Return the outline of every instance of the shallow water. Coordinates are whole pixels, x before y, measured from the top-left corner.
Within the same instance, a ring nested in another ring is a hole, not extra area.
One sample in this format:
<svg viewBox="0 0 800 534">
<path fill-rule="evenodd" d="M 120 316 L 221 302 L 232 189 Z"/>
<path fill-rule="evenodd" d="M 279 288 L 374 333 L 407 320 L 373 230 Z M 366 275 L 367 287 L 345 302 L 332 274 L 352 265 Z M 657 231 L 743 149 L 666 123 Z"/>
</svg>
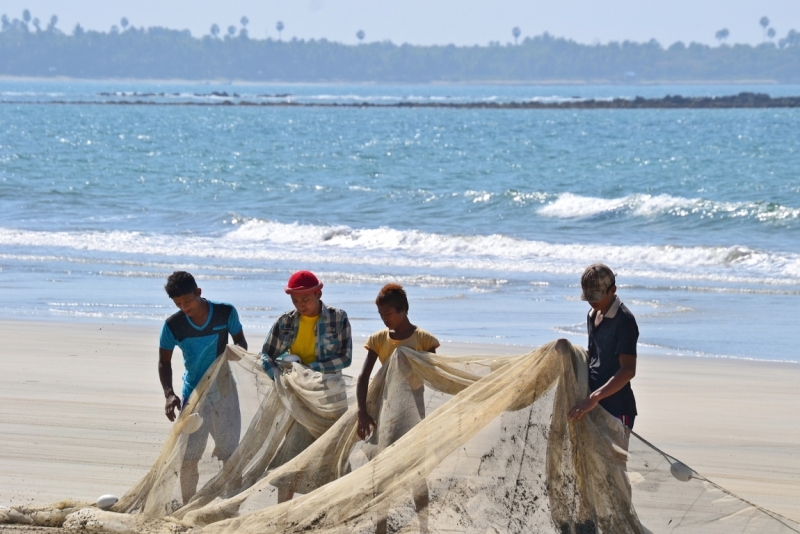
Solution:
<svg viewBox="0 0 800 534">
<path fill-rule="evenodd" d="M 206 297 L 235 303 L 247 329 L 265 330 L 290 303 L 281 290 L 290 272 L 301 267 L 316 270 L 325 283 L 325 301 L 348 310 L 356 334 L 367 334 L 381 327 L 372 301 L 382 283 L 399 280 L 410 291 L 412 320 L 445 340 L 532 345 L 560 335 L 584 342 L 586 304 L 577 300 L 579 274 L 588 263 L 604 260 L 618 272 L 619 294 L 639 320 L 643 351 L 797 361 L 794 307 L 800 291 L 800 110 L 511 110 L 278 108 L 53 104 L 52 100 L 98 102 L 121 99 L 100 94 L 152 94 L 155 101 L 190 99 L 215 103 L 214 91 L 298 101 L 468 101 L 734 94 L 744 90 L 800 96 L 800 86 L 659 86 L 283 86 L 4 81 L 0 83 L 0 273 L 1 316 L 143 322 L 161 321 L 173 310 L 161 287 L 170 271 L 182 267 L 198 274 Z"/>
</svg>

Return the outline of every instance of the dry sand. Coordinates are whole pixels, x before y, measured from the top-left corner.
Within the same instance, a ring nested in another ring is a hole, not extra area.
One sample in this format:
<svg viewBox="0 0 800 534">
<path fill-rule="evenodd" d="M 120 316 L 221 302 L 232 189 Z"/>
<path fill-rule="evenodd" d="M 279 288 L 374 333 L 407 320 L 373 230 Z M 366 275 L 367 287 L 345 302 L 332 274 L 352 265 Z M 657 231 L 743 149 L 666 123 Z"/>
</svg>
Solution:
<svg viewBox="0 0 800 534">
<path fill-rule="evenodd" d="M 159 325 L 141 326 L 68 322 L 1 321 L 3 373 L 0 377 L 0 505 L 47 504 L 66 498 L 91 501 L 106 492 L 121 495 L 146 472 L 157 455 L 170 426 L 163 414 L 163 401 L 156 368 Z M 635 426 L 637 433 L 706 476 L 744 498 L 800 522 L 800 420 L 796 389 L 800 379 L 800 365 L 750 361 L 646 356 L 641 358 L 634 384 L 640 414 Z M 524 347 L 459 344 L 446 344 L 438 351 L 443 354 L 505 354 L 526 352 Z M 355 361 L 349 374 L 357 376 L 363 356 L 362 340 L 356 339 Z M 251 350 L 263 343 L 264 332 L 247 332 Z M 178 354 L 174 367 L 176 389 L 182 373 Z"/>
</svg>

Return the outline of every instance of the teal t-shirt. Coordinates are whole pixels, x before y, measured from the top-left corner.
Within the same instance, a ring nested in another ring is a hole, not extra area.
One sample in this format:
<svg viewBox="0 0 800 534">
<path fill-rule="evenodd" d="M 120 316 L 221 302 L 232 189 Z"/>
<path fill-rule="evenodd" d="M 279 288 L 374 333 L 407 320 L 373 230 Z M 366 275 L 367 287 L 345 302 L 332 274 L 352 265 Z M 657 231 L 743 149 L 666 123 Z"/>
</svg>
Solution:
<svg viewBox="0 0 800 534">
<path fill-rule="evenodd" d="M 205 373 L 213 363 L 217 356 L 223 352 L 228 342 L 228 335 L 237 335 L 243 330 L 236 310 L 231 304 L 208 301 L 209 307 L 209 315 L 204 325 L 195 325 L 182 310 L 175 313 L 166 320 L 162 330 L 159 344 L 160 348 L 167 350 L 174 350 L 175 346 L 179 346 L 183 354 L 184 365 L 186 370 L 183 376 L 182 396 L 184 404 Z"/>
</svg>

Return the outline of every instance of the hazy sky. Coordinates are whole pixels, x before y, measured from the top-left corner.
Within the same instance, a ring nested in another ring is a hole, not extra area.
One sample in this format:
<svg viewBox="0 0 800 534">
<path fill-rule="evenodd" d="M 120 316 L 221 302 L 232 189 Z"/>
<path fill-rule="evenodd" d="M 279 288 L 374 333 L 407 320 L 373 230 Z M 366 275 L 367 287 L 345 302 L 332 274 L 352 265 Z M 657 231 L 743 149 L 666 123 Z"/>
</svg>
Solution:
<svg viewBox="0 0 800 534">
<path fill-rule="evenodd" d="M 666 46 L 678 40 L 715 44 L 714 33 L 725 27 L 731 32 L 728 42 L 757 43 L 763 39 L 759 19 L 767 15 L 780 38 L 790 29 L 800 30 L 800 0 L 615 0 L 281 0 L 230 0 L 213 2 L 208 0 L 84 0 L 2 0 L 0 12 L 18 19 L 25 8 L 45 22 L 53 13 L 59 16 L 59 28 L 69 33 L 78 21 L 86 28 L 106 31 L 125 15 L 134 26 L 161 26 L 190 30 L 196 36 L 208 34 L 211 24 L 216 23 L 224 30 L 230 25 L 237 25 L 244 14 L 250 19 L 249 30 L 253 38 L 277 37 L 275 26 L 278 19 L 285 24 L 283 38 L 322 38 L 349 43 L 357 42 L 356 31 L 366 32 L 366 41 L 390 40 L 396 43 L 431 44 L 484 45 L 491 41 L 510 42 L 512 27 L 519 26 L 524 37 L 546 32 L 585 43 L 628 40 L 645 41 L 654 38 Z"/>
</svg>

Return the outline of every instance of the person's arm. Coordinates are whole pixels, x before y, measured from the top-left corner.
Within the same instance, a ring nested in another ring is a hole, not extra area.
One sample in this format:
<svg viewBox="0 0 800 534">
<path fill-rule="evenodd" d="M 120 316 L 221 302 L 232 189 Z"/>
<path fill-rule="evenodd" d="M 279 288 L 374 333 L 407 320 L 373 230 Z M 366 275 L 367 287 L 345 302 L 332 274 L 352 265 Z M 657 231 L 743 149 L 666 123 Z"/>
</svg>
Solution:
<svg viewBox="0 0 800 534">
<path fill-rule="evenodd" d="M 585 399 L 575 405 L 568 414 L 569 420 L 579 420 L 587 413 L 593 409 L 598 405 L 599 401 L 616 393 L 632 380 L 636 373 L 636 363 L 637 357 L 629 354 L 619 354 L 620 368 L 605 384 L 593 392 Z"/>
<path fill-rule="evenodd" d="M 378 357 L 377 353 L 371 349 L 368 349 L 368 353 L 358 380 L 356 393 L 358 406 L 358 422 L 357 433 L 360 439 L 364 440 L 377 426 L 374 420 L 367 412 L 367 398 L 369 381 L 376 361 Z"/>
<path fill-rule="evenodd" d="M 281 353 L 282 339 L 281 341 L 282 318 L 279 318 L 274 324 L 263 345 L 260 354 L 262 367 L 269 377 L 274 380 L 275 373 L 281 374 L 279 367 L 275 360 Z"/>
<path fill-rule="evenodd" d="M 243 328 L 240 321 L 238 313 L 235 307 L 231 306 L 230 314 L 229 314 L 227 326 L 235 345 L 239 346 L 246 350 L 247 350 L 248 346 L 243 332 Z M 232 332 L 238 332 L 235 334 Z"/>
<path fill-rule="evenodd" d="M 308 365 L 309 369 L 321 372 L 325 372 L 338 371 L 350 366 L 352 359 L 352 346 L 351 329 L 349 321 L 345 312 L 339 310 L 338 314 L 337 337 L 337 348 L 335 354 L 331 357 L 323 361 L 316 361 Z"/>
<path fill-rule="evenodd" d="M 233 341 L 235 345 L 239 346 L 246 350 L 248 349 L 248 345 L 246 340 L 244 334 L 243 330 L 237 334 L 232 336 Z"/>
<path fill-rule="evenodd" d="M 158 369 L 159 377 L 165 397 L 165 414 L 170 421 L 174 421 L 176 417 L 175 411 L 176 407 L 180 411 L 182 404 L 181 400 L 175 393 L 172 386 L 172 374 L 171 359 L 173 354 L 173 350 L 159 348 L 159 358 Z"/>
</svg>

